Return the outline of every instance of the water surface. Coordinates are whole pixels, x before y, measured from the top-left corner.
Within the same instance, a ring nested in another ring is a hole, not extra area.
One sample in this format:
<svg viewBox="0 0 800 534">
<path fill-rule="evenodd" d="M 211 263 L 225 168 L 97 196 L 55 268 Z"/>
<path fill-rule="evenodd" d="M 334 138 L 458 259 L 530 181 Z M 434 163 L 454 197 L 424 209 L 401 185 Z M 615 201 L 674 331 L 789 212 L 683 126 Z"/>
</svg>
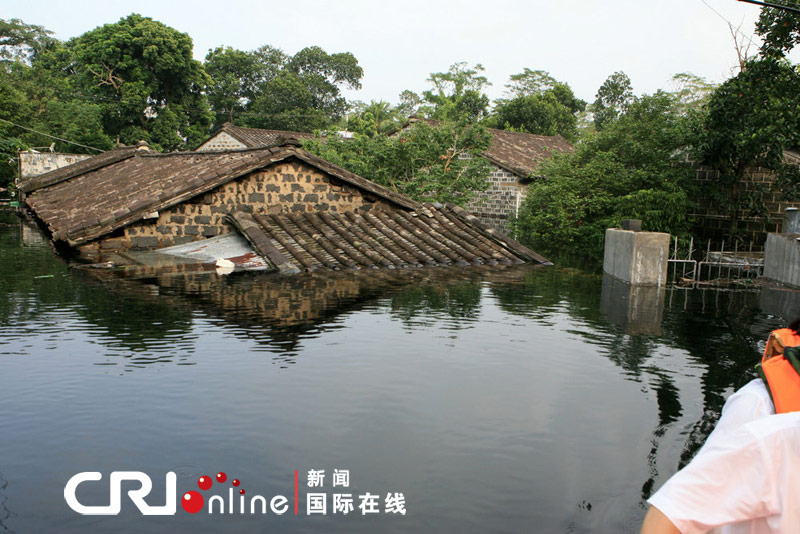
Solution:
<svg viewBox="0 0 800 534">
<path fill-rule="evenodd" d="M 793 304 L 792 294 L 688 290 L 636 293 L 598 275 L 563 268 L 449 269 L 292 276 L 153 273 L 139 280 L 124 279 L 111 271 L 70 268 L 12 214 L 2 213 L 0 223 L 0 532 L 211 532 L 227 529 L 291 532 L 638 532 L 646 497 L 694 453 L 713 427 L 726 396 L 749 380 L 768 331 L 780 325 Z M 293 495 L 295 469 L 300 473 L 300 515 L 188 515 L 179 507 L 175 517 L 144 517 L 125 499 L 120 516 L 81 516 L 67 507 L 62 492 L 68 479 L 82 470 L 103 472 L 104 482 L 83 485 L 78 495 L 86 504 L 108 504 L 107 473 L 126 470 L 146 472 L 153 480 L 152 504 L 164 504 L 164 474 L 178 473 L 178 493 L 196 489 L 197 477 L 223 471 L 241 480 L 249 495 Z M 350 515 L 305 516 L 305 493 L 343 491 L 330 485 L 333 469 L 349 469 L 351 494 L 381 494 L 403 492 L 407 513 L 362 516 L 358 507 Z M 305 478 L 309 469 L 325 469 L 324 488 L 308 488 Z"/>
</svg>

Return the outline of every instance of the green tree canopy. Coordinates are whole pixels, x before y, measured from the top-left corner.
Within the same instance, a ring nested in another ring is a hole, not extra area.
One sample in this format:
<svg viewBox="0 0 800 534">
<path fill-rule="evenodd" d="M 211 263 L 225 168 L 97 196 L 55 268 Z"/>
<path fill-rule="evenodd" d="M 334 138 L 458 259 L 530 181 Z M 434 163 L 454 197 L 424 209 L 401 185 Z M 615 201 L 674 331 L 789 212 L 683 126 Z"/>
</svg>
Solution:
<svg viewBox="0 0 800 534">
<path fill-rule="evenodd" d="M 533 71 L 526 68 L 523 73 L 512 75 L 510 84 L 506 86 L 513 97 L 509 99 L 499 100 L 496 105 L 490 122 L 499 128 L 508 129 L 543 135 L 560 135 L 571 141 L 577 137 L 577 114 L 585 110 L 587 103 L 576 97 L 569 85 L 557 81 L 545 71 Z"/>
<path fill-rule="evenodd" d="M 574 152 L 559 155 L 544 164 L 541 172 L 545 177 L 530 184 L 516 224 L 522 239 L 531 243 L 535 249 L 550 252 L 573 250 L 594 258 L 601 257 L 605 228 L 618 226 L 623 218 L 640 218 L 646 230 L 685 234 L 690 230 L 691 187 L 694 170 L 682 158 L 690 136 L 685 117 L 680 113 L 673 97 L 660 91 L 654 95 L 636 98 L 618 118 L 577 146 Z"/>
<path fill-rule="evenodd" d="M 433 85 L 432 89 L 424 92 L 423 97 L 426 102 L 431 105 L 426 111 L 427 115 L 431 118 L 442 120 L 476 122 L 484 118 L 487 114 L 489 99 L 487 95 L 483 93 L 485 87 L 491 85 L 486 78 L 479 74 L 485 70 L 480 63 L 470 68 L 466 62 L 459 62 L 452 65 L 448 72 L 431 73 L 429 80 Z"/>
<path fill-rule="evenodd" d="M 800 148 L 800 73 L 797 67 L 781 59 L 769 57 L 763 59 L 750 61 L 739 74 L 723 83 L 714 93 L 706 107 L 708 113 L 698 129 L 699 140 L 698 147 L 699 158 L 720 172 L 720 185 L 725 193 L 721 201 L 731 208 L 731 224 L 735 234 L 741 210 L 747 207 L 757 216 L 762 209 L 742 193 L 741 182 L 748 169 L 760 166 L 781 171 L 787 170 L 783 164 L 784 150 Z"/>
<path fill-rule="evenodd" d="M 420 201 L 452 202 L 463 205 L 473 197 L 476 192 L 486 189 L 489 163 L 479 155 L 489 146 L 490 136 L 484 127 L 476 124 L 472 125 L 444 121 L 435 126 L 421 122 L 393 137 L 378 134 L 372 137 L 357 134 L 354 139 L 327 138 L 310 140 L 304 143 L 305 147 L 312 152 L 353 172 Z"/>
<path fill-rule="evenodd" d="M 762 56 L 775 58 L 783 57 L 800 42 L 800 12 L 768 7 L 763 7 L 760 14 L 759 20 L 756 25 L 756 32 L 763 40 L 761 50 Z M 772 0 L 771 3 L 787 5 L 796 8 L 800 8 L 800 3 L 786 0 Z"/>
<path fill-rule="evenodd" d="M 210 126 L 211 117 L 203 90 L 210 81 L 201 64 L 192 58 L 192 41 L 189 36 L 150 18 L 132 14 L 116 23 L 104 25 L 86 33 L 68 43 L 78 77 L 78 86 L 102 103 L 105 132 L 119 136 L 122 142 L 132 144 L 143 138 L 159 149 L 172 150 L 195 144 L 205 137 Z"/>
<path fill-rule="evenodd" d="M 599 130 L 615 120 L 620 114 L 624 113 L 633 100 L 633 93 L 630 79 L 624 72 L 618 71 L 609 76 L 600 87 L 597 92 L 595 101 L 592 105 L 595 127 Z"/>
<path fill-rule="evenodd" d="M 248 126 L 308 132 L 329 127 L 344 116 L 348 106 L 346 100 L 341 93 L 341 88 L 359 89 L 363 71 L 355 57 L 349 52 L 329 54 L 317 45 L 303 49 L 293 56 L 286 56 L 276 49 L 263 47 L 255 53 L 261 57 L 260 64 L 269 66 L 269 76 L 256 86 L 256 95 L 247 108 L 248 112 L 242 116 Z"/>
</svg>

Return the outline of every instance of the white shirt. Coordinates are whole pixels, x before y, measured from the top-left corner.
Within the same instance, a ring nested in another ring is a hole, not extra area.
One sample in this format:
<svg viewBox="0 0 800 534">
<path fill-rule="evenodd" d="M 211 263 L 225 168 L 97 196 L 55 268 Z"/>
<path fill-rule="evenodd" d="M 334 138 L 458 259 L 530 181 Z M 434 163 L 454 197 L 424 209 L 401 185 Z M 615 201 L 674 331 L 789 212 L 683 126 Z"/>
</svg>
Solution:
<svg viewBox="0 0 800 534">
<path fill-rule="evenodd" d="M 800 412 L 775 415 L 768 392 L 760 380 L 754 380 L 728 399 L 717 426 L 690 464 L 673 476 L 648 502 L 667 516 L 683 534 L 704 533 L 721 526 L 719 532 L 727 534 L 786 534 L 800 532 Z"/>
</svg>

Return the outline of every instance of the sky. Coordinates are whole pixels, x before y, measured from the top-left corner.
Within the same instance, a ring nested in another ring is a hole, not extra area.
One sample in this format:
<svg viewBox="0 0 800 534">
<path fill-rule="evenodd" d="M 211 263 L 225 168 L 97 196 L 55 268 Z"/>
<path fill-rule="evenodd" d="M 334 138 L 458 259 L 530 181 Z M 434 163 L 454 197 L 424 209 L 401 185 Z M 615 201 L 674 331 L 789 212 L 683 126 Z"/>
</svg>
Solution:
<svg viewBox="0 0 800 534">
<path fill-rule="evenodd" d="M 156 0 L 85 0 L 0 0 L 0 18 L 15 18 L 50 29 L 58 39 L 65 40 L 135 12 L 152 18 L 193 37 L 195 58 L 202 60 L 209 49 L 223 45 L 249 51 L 267 43 L 290 54 L 316 44 L 329 53 L 352 52 L 364 70 L 361 89 L 343 91 L 349 100 L 398 102 L 398 95 L 407 88 L 419 93 L 431 87 L 427 80 L 432 72 L 446 72 L 455 61 L 482 65 L 491 84 L 486 93 L 494 100 L 502 97 L 510 75 L 529 69 L 547 71 L 558 80 L 569 84 L 577 96 L 591 103 L 604 79 L 617 70 L 630 76 L 635 94 L 650 94 L 659 89 L 672 90 L 672 75 L 688 71 L 718 84 L 734 74 L 738 61 L 729 23 L 740 30 L 740 40 L 753 43 L 749 53 L 756 54 L 759 41 L 753 30 L 761 8 L 735 0 L 485 0 L 481 1 L 407 0 L 402 2 L 351 0 L 298 0 L 293 2 L 262 0 Z M 800 49 L 790 57 L 800 63 Z"/>
</svg>

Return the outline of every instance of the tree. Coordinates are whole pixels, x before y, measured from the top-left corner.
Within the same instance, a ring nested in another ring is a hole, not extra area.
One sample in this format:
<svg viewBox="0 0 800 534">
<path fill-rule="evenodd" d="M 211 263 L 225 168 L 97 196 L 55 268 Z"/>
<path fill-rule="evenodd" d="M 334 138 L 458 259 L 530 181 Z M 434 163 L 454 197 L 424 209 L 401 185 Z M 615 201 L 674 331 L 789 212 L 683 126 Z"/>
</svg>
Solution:
<svg viewBox="0 0 800 534">
<path fill-rule="evenodd" d="M 67 43 L 74 61 L 79 86 L 102 102 L 104 128 L 107 133 L 120 136 L 120 140 L 131 145 L 141 139 L 147 140 L 158 149 L 172 150 L 197 143 L 207 135 L 211 120 L 206 99 L 202 92 L 210 81 L 201 64 L 192 58 L 192 41 L 189 36 L 150 18 L 132 14 L 116 23 L 103 25 Z"/>
<path fill-rule="evenodd" d="M 730 208 L 732 233 L 736 233 L 741 212 L 748 204 L 755 215 L 760 215 L 761 207 L 752 203 L 742 190 L 742 182 L 748 170 L 759 166 L 783 171 L 783 154 L 785 150 L 800 147 L 800 73 L 796 67 L 783 60 L 768 56 L 764 59 L 748 62 L 739 74 L 723 83 L 714 93 L 706 107 L 707 114 L 699 129 L 698 154 L 701 160 L 719 171 L 720 186 L 723 194 L 720 200 Z"/>
<path fill-rule="evenodd" d="M 578 251 L 597 260 L 601 257 L 605 229 L 620 225 L 622 218 L 640 218 L 645 229 L 686 235 L 690 228 L 693 170 L 683 157 L 690 140 L 690 132 L 672 97 L 660 91 L 654 95 L 636 98 L 618 118 L 577 146 L 575 152 L 558 155 L 540 168 L 544 178 L 531 183 L 515 224 L 522 238 L 532 244 L 535 249 L 549 252 Z"/>
<path fill-rule="evenodd" d="M 800 42 L 800 13 L 788 10 L 767 7 L 763 7 L 760 14 L 759 20 L 756 25 L 756 32 L 763 40 L 761 52 L 764 57 L 778 58 L 783 57 Z M 798 8 L 798 3 L 785 0 L 772 0 L 772 3 L 781 4 Z"/>
<path fill-rule="evenodd" d="M 250 126 L 308 132 L 326 128 L 343 117 L 347 109 L 346 99 L 341 95 L 341 87 L 359 89 L 363 71 L 355 57 L 349 52 L 329 54 L 316 45 L 303 49 L 293 56 L 286 58 L 274 77 L 258 85 L 256 97 L 248 107 L 249 113 L 244 116 L 245 122 Z M 273 54 L 272 63 L 278 55 Z"/>
<path fill-rule="evenodd" d="M 14 19 L 6 20 L 0 19 L 0 62 L 6 65 L 12 62 L 19 62 L 30 65 L 36 56 L 56 44 L 57 40 L 51 37 L 52 32 L 40 26 L 26 24 L 21 19 Z"/>
<path fill-rule="evenodd" d="M 255 51 L 246 52 L 227 47 L 219 47 L 208 52 L 205 59 L 204 68 L 211 78 L 207 91 L 209 102 L 213 110 L 229 122 L 234 123 L 234 114 L 246 111 L 248 104 L 253 101 L 263 85 L 276 78 L 286 61 L 286 56 L 279 50 L 268 46 L 264 46 Z"/>
<path fill-rule="evenodd" d="M 553 88 L 557 82 L 547 71 L 539 70 L 532 70 L 526 67 L 522 73 L 514 74 L 510 76 L 510 83 L 505 85 L 509 98 L 542 94 L 546 91 Z"/>
<path fill-rule="evenodd" d="M 594 115 L 594 122 L 597 129 L 600 130 L 607 125 L 616 119 L 620 114 L 625 112 L 633 100 L 633 96 L 631 82 L 629 78 L 624 72 L 618 71 L 608 77 L 598 90 L 595 101 L 592 106 L 592 111 Z"/>
<path fill-rule="evenodd" d="M 430 118 L 442 120 L 463 121 L 470 123 L 479 121 L 486 116 L 490 98 L 482 92 L 485 87 L 491 85 L 484 76 L 478 75 L 485 70 L 480 63 L 470 68 L 465 61 L 452 64 L 448 72 L 432 73 L 428 80 L 433 84 L 433 88 L 423 93 L 424 100 L 433 106 L 426 111 Z"/>
<path fill-rule="evenodd" d="M 545 71 L 533 71 L 527 68 L 523 72 L 510 77 L 511 83 L 506 86 L 513 98 L 500 100 L 495 107 L 491 122 L 498 128 L 508 129 L 543 135 L 560 135 L 569 140 L 574 140 L 577 136 L 577 114 L 585 110 L 587 103 L 576 97 L 568 85 L 557 81 Z"/>
<path fill-rule="evenodd" d="M 392 108 L 388 102 L 382 101 L 371 101 L 370 104 L 364 104 L 359 102 L 355 107 L 356 114 L 350 117 L 347 123 L 347 129 L 370 137 L 380 133 L 387 133 L 398 125 L 399 114 L 396 108 Z"/>
<path fill-rule="evenodd" d="M 475 192 L 484 190 L 489 172 L 489 163 L 479 155 L 489 146 L 490 137 L 485 128 L 479 125 L 466 125 L 445 121 L 435 126 L 421 122 L 393 137 L 382 135 L 369 136 L 357 134 L 354 139 L 341 139 L 334 137 L 305 141 L 304 146 L 310 151 L 353 172 L 420 201 L 453 202 L 463 206 L 473 197 Z"/>
<path fill-rule="evenodd" d="M 675 88 L 671 93 L 676 100 L 681 112 L 687 113 L 691 110 L 698 111 L 707 104 L 718 85 L 709 82 L 702 77 L 689 73 L 679 73 L 672 76 L 672 82 Z"/>
</svg>

